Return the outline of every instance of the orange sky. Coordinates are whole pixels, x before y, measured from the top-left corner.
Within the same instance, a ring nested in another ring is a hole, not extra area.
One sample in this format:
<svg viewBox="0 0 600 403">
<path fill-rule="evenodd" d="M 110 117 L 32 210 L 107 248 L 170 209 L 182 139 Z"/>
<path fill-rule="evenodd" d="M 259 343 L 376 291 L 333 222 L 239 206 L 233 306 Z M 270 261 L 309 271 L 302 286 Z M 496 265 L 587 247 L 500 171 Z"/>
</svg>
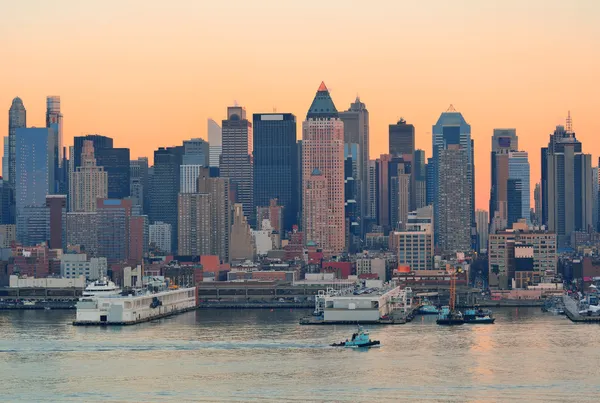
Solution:
<svg viewBox="0 0 600 403">
<path fill-rule="evenodd" d="M 530 152 L 532 187 L 539 179 L 539 150 L 556 124 L 561 124 L 570 109 L 578 138 L 584 143 L 584 150 L 598 157 L 596 144 L 600 128 L 600 120 L 596 117 L 600 84 L 600 2 L 595 0 L 401 1 L 353 2 L 332 0 L 185 1 L 118 0 L 100 1 L 42 0 L 14 1 L 0 0 L 0 111 L 0 126 L 7 136 L 7 112 L 13 96 L 21 96 L 28 111 L 28 125 L 44 125 L 45 95 L 61 95 L 66 144 L 72 143 L 73 136 L 95 132 L 115 138 L 117 146 L 131 147 L 132 157 L 150 156 L 157 147 L 177 144 L 188 137 L 206 137 L 206 118 L 221 120 L 235 99 L 250 112 L 293 112 L 302 121 L 321 80 L 325 81 L 339 110 L 346 109 L 358 93 L 371 113 L 371 158 L 387 151 L 387 125 L 402 117 L 417 127 L 417 146 L 431 155 L 431 127 L 451 103 L 470 122 L 476 149 L 476 207 L 488 208 L 490 139 L 494 127 L 516 127 L 521 149 Z"/>
</svg>

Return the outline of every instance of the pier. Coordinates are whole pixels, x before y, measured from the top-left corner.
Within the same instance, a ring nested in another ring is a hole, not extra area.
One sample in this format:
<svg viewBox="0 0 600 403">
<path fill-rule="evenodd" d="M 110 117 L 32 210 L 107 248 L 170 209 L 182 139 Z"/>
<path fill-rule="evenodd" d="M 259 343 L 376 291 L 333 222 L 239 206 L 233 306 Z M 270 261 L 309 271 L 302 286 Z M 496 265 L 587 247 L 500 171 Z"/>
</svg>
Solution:
<svg viewBox="0 0 600 403">
<path fill-rule="evenodd" d="M 579 313 L 579 306 L 578 302 L 567 295 L 563 295 L 563 301 L 565 308 L 565 313 L 568 318 L 573 322 L 578 323 L 600 323 L 600 316 L 597 315 L 593 316 L 584 316 Z"/>
</svg>

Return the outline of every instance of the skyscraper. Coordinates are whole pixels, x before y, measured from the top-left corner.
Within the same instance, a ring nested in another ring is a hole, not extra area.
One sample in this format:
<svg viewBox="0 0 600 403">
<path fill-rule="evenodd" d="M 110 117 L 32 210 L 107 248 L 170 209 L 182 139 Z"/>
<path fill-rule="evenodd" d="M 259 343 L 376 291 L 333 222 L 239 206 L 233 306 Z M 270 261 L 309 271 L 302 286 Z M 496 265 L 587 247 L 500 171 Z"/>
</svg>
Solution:
<svg viewBox="0 0 600 403">
<path fill-rule="evenodd" d="M 69 203 L 69 210 L 75 212 L 91 212 L 95 211 L 97 204 L 97 199 L 103 199 L 108 197 L 108 178 L 107 174 L 102 167 L 97 166 L 92 141 L 86 140 L 83 147 L 81 159 L 82 165 L 76 168 L 75 172 L 71 174 L 69 188 L 70 192 Z"/>
<path fill-rule="evenodd" d="M 476 219 L 478 238 L 478 245 L 480 253 L 485 253 L 487 250 L 489 223 L 488 212 L 484 210 L 476 210 Z"/>
<path fill-rule="evenodd" d="M 296 132 L 296 117 L 292 114 L 265 113 L 265 114 L 253 114 L 254 185 L 254 202 L 256 207 L 268 207 L 271 199 L 277 198 L 279 203 L 284 207 L 284 219 L 283 228 L 289 231 L 296 222 L 298 211 L 298 171 Z"/>
<path fill-rule="evenodd" d="M 105 136 L 97 135 L 87 135 L 74 138 L 74 146 L 75 158 L 74 169 L 81 165 L 81 154 L 84 141 L 88 140 L 92 141 L 97 165 L 103 167 L 108 176 L 108 198 L 124 199 L 130 196 L 130 150 L 127 148 L 113 148 L 113 139 Z"/>
<path fill-rule="evenodd" d="M 15 193 L 13 188 L 7 180 L 0 178 L 0 225 L 15 224 Z"/>
<path fill-rule="evenodd" d="M 229 248 L 230 232 L 232 224 L 232 208 L 230 198 L 230 182 L 228 178 L 210 177 L 209 171 L 205 169 L 199 175 L 197 188 L 199 193 L 210 194 L 211 240 L 211 254 L 219 256 L 222 261 L 229 262 Z"/>
<path fill-rule="evenodd" d="M 582 144 L 577 139 L 571 128 L 570 114 L 567 120 L 567 128 L 558 125 L 550 138 L 546 153 L 547 173 L 547 196 L 543 203 L 547 208 L 548 229 L 556 233 L 559 248 L 569 244 L 571 232 L 578 230 L 585 231 L 592 227 L 593 184 L 591 162 L 591 155 L 582 153 Z"/>
<path fill-rule="evenodd" d="M 170 224 L 174 235 L 172 238 L 172 251 L 177 250 L 177 235 L 178 212 L 177 208 L 178 204 L 178 196 L 180 185 L 180 167 L 182 163 L 183 155 L 183 147 L 174 147 L 160 148 L 154 152 L 154 164 L 150 187 L 150 206 L 149 217 L 151 222 L 161 221 Z"/>
<path fill-rule="evenodd" d="M 345 247 L 348 252 L 354 253 L 360 245 L 360 238 L 361 234 L 360 225 L 360 213 L 357 201 L 359 197 L 357 185 L 360 181 L 359 162 L 361 158 L 358 144 L 348 143 L 344 143 L 344 177 L 345 185 L 344 189 L 345 203 L 346 237 Z"/>
<path fill-rule="evenodd" d="M 179 193 L 197 193 L 197 181 L 200 174 L 207 167 L 200 165 L 180 165 L 180 182 Z"/>
<path fill-rule="evenodd" d="M 252 124 L 246 119 L 246 112 L 244 107 L 234 106 L 227 109 L 227 119 L 222 121 L 222 151 L 220 163 L 220 176 L 225 177 L 230 179 L 230 185 L 234 195 L 235 202 L 243 204 L 243 213 L 252 223 L 255 216 L 253 197 L 253 137 Z"/>
<path fill-rule="evenodd" d="M 466 253 L 462 231 L 456 235 L 455 239 L 440 239 L 440 234 L 445 231 L 449 231 L 444 234 L 445 237 L 452 236 L 451 226 L 452 217 L 442 217 L 441 214 L 447 214 L 451 216 L 461 216 L 461 227 L 470 227 L 468 232 L 470 240 L 476 233 L 474 203 L 474 176 L 473 153 L 473 143 L 471 139 L 471 128 L 462 115 L 451 105 L 447 111 L 442 114 L 432 129 L 433 163 L 434 219 L 436 223 L 436 244 L 440 245 L 444 244 L 447 250 L 461 249 Z M 462 179 L 454 184 L 459 187 L 452 192 L 452 196 L 459 196 L 456 190 L 460 189 L 461 193 L 459 198 L 461 202 L 460 206 L 454 201 L 447 199 L 448 195 L 441 195 L 442 187 L 446 187 L 452 182 L 451 177 L 460 174 L 466 179 L 466 187 L 464 189 Z M 442 165 L 439 160 L 439 152 L 449 148 L 453 150 L 445 155 L 447 168 L 457 169 L 457 172 L 442 172 Z M 466 157 L 464 171 L 456 163 L 462 156 Z M 469 213 L 467 219 L 462 218 L 464 208 L 468 208 Z M 442 176 L 450 181 L 443 185 L 440 181 Z M 445 198 L 445 211 L 442 207 L 441 197 Z"/>
<path fill-rule="evenodd" d="M 520 198 L 520 209 L 513 209 L 516 213 L 518 210 L 517 216 L 507 220 L 508 227 L 512 227 L 512 224 L 516 222 L 520 219 L 526 219 L 527 224 L 531 224 L 530 209 L 530 169 L 527 152 L 521 151 L 511 151 L 508 155 L 508 178 L 511 179 L 517 180 L 521 183 Z M 511 209 L 510 203 L 512 202 L 507 197 L 508 208 Z"/>
<path fill-rule="evenodd" d="M 500 219 L 500 223 L 507 221 L 507 182 L 509 178 L 509 154 L 513 151 L 518 151 L 518 138 L 516 134 L 516 129 L 494 129 L 492 140 L 491 163 L 491 181 L 490 196 L 489 217 L 490 223 L 496 217 Z M 500 227 L 497 222 L 496 227 Z"/>
<path fill-rule="evenodd" d="M 378 201 L 377 160 L 368 160 L 368 199 L 368 211 L 367 216 L 370 220 L 370 222 L 375 223 L 377 222 Z"/>
<path fill-rule="evenodd" d="M 415 148 L 415 130 L 413 124 L 407 124 L 405 120 L 401 118 L 396 124 L 389 124 L 389 153 L 393 156 L 413 155 Z"/>
<path fill-rule="evenodd" d="M 61 181 L 62 176 L 61 172 L 63 160 L 63 116 L 61 112 L 60 104 L 61 104 L 59 96 L 47 96 L 46 101 L 46 127 L 52 129 L 54 137 L 54 159 L 55 163 L 54 172 L 54 177 L 55 181 L 53 193 L 58 193 L 66 190 L 66 184 Z"/>
<path fill-rule="evenodd" d="M 26 128 L 26 110 L 21 99 L 17 97 L 13 99 L 9 112 L 9 136 L 8 172 L 4 173 L 5 178 L 16 190 L 16 155 L 17 151 L 16 144 L 16 132 L 18 128 Z"/>
<path fill-rule="evenodd" d="M 158 221 L 149 226 L 149 243 L 160 253 L 167 254 L 171 254 L 171 239 L 172 235 L 171 226 L 172 225 Z"/>
<path fill-rule="evenodd" d="M 537 226 L 541 225 L 541 216 L 542 212 L 541 201 L 541 185 L 538 181 L 535 186 L 534 192 L 535 212 L 535 223 L 533 223 Z"/>
<path fill-rule="evenodd" d="M 9 136 L 5 136 L 3 139 L 3 147 L 2 168 L 2 172 L 3 178 L 8 184 L 9 172 L 9 163 L 10 153 Z"/>
<path fill-rule="evenodd" d="M 355 102 L 350 104 L 350 108 L 346 111 L 339 113 L 339 118 L 344 124 L 344 143 L 349 144 L 357 144 L 360 154 L 356 159 L 358 174 L 355 180 L 356 204 L 357 202 L 358 215 L 361 235 L 366 231 L 365 225 L 365 220 L 369 215 L 368 167 L 370 153 L 369 142 L 370 135 L 369 130 L 369 112 L 364 104 L 357 95 Z"/>
<path fill-rule="evenodd" d="M 54 193 L 54 143 L 55 137 L 51 128 L 19 128 L 15 130 L 16 142 L 16 155 L 15 159 L 16 165 L 16 189 L 16 213 L 19 214 L 21 209 L 26 206 L 45 206 L 46 195 Z"/>
<path fill-rule="evenodd" d="M 212 119 L 208 119 L 208 131 L 209 153 L 209 166 L 219 168 L 219 164 L 220 158 L 222 151 L 222 134 L 221 127 Z"/>
<path fill-rule="evenodd" d="M 230 240 L 230 244 L 229 248 L 230 252 L 230 259 L 241 261 L 248 260 L 253 261 L 256 254 L 254 237 L 252 235 L 250 227 L 242 210 L 242 205 L 235 203 L 233 211 L 233 222 L 231 227 Z"/>
<path fill-rule="evenodd" d="M 415 150 L 413 158 L 412 169 L 412 177 L 413 179 L 411 191 L 411 200 L 412 212 L 427 205 L 427 179 L 425 151 L 423 150 Z"/>
<path fill-rule="evenodd" d="M 185 140 L 183 143 L 184 152 L 182 164 L 186 165 L 197 165 L 207 167 L 209 166 L 209 144 L 204 140 L 200 138 L 194 138 L 189 140 Z"/>
<path fill-rule="evenodd" d="M 148 158 L 144 157 L 141 157 L 136 160 L 130 160 L 130 193 L 134 206 L 138 206 L 145 215 L 149 212 L 150 191 L 149 186 L 149 175 L 148 171 L 149 169 Z"/>
<path fill-rule="evenodd" d="M 592 195 L 593 200 L 592 213 L 592 224 L 596 231 L 600 231 L 599 215 L 600 205 L 599 192 L 600 194 L 600 171 L 599 166 L 592 167 L 592 180 L 593 184 Z"/>
<path fill-rule="evenodd" d="M 469 196 L 470 186 L 470 178 L 468 174 L 469 166 L 469 153 L 459 144 L 451 144 L 437 150 L 437 161 L 439 170 L 438 183 L 438 192 L 437 196 L 439 221 L 435 221 L 439 247 L 444 253 L 467 252 L 471 250 L 470 221 L 472 209 Z"/>
<path fill-rule="evenodd" d="M 337 110 L 324 83 L 321 83 L 307 114 L 307 118 L 303 123 L 302 165 L 303 173 L 303 215 L 305 238 L 307 242 L 314 242 L 323 249 L 335 253 L 343 252 L 345 241 L 344 197 L 344 131 L 343 122 L 339 119 Z M 313 209 L 315 203 L 314 194 L 308 187 L 312 181 L 311 175 L 316 176 L 322 175 L 326 182 L 324 191 L 326 196 L 326 208 L 318 214 L 324 214 L 327 218 L 324 224 L 326 228 L 319 231 L 316 216 L 307 217 L 307 214 L 317 214 Z"/>
</svg>

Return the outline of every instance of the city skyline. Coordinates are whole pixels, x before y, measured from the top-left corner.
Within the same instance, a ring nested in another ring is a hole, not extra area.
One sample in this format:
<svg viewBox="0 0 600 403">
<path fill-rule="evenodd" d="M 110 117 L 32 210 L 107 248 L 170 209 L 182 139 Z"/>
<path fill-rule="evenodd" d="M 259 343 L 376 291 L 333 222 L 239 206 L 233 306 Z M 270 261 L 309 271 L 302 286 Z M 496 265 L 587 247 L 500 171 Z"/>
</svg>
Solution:
<svg viewBox="0 0 600 403">
<path fill-rule="evenodd" d="M 308 29 L 301 22 L 313 15 L 313 4 L 294 8 L 289 31 L 280 29 L 280 13 L 290 10 L 291 5 L 277 3 L 261 6 L 240 5 L 245 20 L 226 14 L 225 6 L 180 2 L 178 7 L 162 8 L 162 2 L 147 2 L 144 13 L 131 20 L 136 6 L 128 3 L 119 8 L 87 4 L 73 5 L 58 1 L 56 5 L 10 3 L 1 17 L 0 38 L 7 44 L 6 59 L 19 61 L 0 66 L 1 102 L 7 110 L 14 96 L 21 96 L 27 109 L 28 126 L 44 127 L 46 95 L 60 94 L 65 145 L 70 145 L 74 136 L 97 133 L 114 138 L 118 146 L 131 148 L 131 157 L 151 156 L 157 147 L 173 145 L 184 139 L 199 137 L 206 139 L 206 120 L 211 117 L 218 122 L 224 118 L 224 108 L 236 100 L 250 113 L 287 112 L 301 117 L 310 103 L 315 84 L 325 80 L 338 103 L 345 106 L 359 95 L 371 112 L 371 160 L 387 151 L 387 127 L 402 117 L 415 125 L 417 149 L 431 150 L 431 126 L 439 114 L 451 104 L 463 113 L 472 127 L 476 150 L 476 208 L 488 206 L 490 174 L 489 139 L 496 127 L 514 127 L 521 135 L 521 149 L 530 152 L 532 186 L 540 179 L 540 159 L 536 151 L 571 109 L 577 138 L 589 145 L 600 130 L 600 122 L 595 121 L 593 97 L 600 85 L 594 78 L 599 62 L 591 50 L 600 37 L 592 17 L 600 6 L 594 2 L 550 2 L 504 3 L 501 7 L 463 2 L 430 6 L 389 3 L 384 9 L 389 11 L 347 9 L 332 1 L 323 8 L 337 16 L 332 22 Z M 333 62 L 315 64 L 298 57 L 319 38 L 353 36 L 358 25 L 362 37 L 331 49 Z M 56 39 L 64 42 L 63 50 L 52 49 L 52 64 L 41 69 L 37 60 L 50 52 L 44 36 L 51 25 Z M 225 53 L 220 50 L 236 45 L 241 36 L 248 43 L 237 52 Z M 416 22 L 427 13 L 436 29 L 431 30 Z M 254 52 L 254 48 L 278 48 L 277 56 Z M 158 22 L 176 16 L 177 26 L 162 27 Z M 98 27 L 95 17 L 112 25 L 108 33 Z M 404 15 L 402 28 L 392 22 L 399 11 Z M 8 127 L 7 114 L 0 114 L 0 127 Z M 239 56 L 247 60 L 242 70 L 235 61 Z M 62 18 L 60 26 L 52 23 L 49 15 Z M 566 53 L 565 63 L 556 63 L 557 55 Z M 358 60 L 351 70 L 345 67 L 349 59 Z M 502 22 L 510 17 L 511 29 L 506 31 Z M 176 75 L 171 74 L 174 63 L 179 67 Z M 22 32 L 9 41 L 10 32 Z M 70 34 L 73 30 L 82 31 L 76 38 Z M 249 23 L 262 29 L 247 30 Z M 292 40 L 295 46 L 279 46 Z M 476 38 L 468 34 L 474 31 L 481 32 Z M 29 23 L 18 25 L 26 16 Z M 402 53 L 395 48 L 402 42 Z M 364 57 L 355 58 L 359 49 Z M 97 37 L 93 32 L 106 32 Z M 215 60 L 205 63 L 208 56 Z"/>
</svg>

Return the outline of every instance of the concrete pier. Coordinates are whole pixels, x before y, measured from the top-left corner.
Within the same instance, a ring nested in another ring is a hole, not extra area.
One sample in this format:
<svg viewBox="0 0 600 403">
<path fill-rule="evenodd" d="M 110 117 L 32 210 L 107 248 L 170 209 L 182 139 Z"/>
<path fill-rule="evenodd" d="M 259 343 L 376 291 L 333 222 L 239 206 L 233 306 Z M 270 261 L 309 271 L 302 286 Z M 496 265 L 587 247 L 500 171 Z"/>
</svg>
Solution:
<svg viewBox="0 0 600 403">
<path fill-rule="evenodd" d="M 565 308 L 565 313 L 568 318 L 573 322 L 580 323 L 600 323 L 600 316 L 584 316 L 579 313 L 579 309 L 578 302 L 567 295 L 563 295 L 563 301 Z"/>
</svg>

